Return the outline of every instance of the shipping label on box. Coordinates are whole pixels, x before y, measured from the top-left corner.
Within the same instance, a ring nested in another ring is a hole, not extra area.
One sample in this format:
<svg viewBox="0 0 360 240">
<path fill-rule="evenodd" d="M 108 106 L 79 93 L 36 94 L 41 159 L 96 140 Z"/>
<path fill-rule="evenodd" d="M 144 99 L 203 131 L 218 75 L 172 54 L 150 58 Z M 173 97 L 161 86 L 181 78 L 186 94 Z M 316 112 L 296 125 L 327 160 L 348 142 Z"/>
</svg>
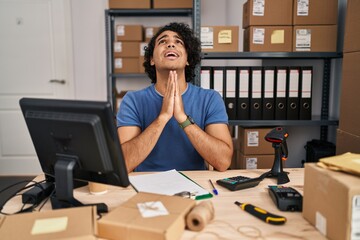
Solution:
<svg viewBox="0 0 360 240">
<path fill-rule="evenodd" d="M 311 29 L 296 29 L 296 36 L 295 43 L 296 51 L 310 51 L 311 49 Z"/>
<path fill-rule="evenodd" d="M 214 47 L 214 32 L 212 27 L 201 27 L 201 48 L 204 49 L 213 49 Z"/>
</svg>

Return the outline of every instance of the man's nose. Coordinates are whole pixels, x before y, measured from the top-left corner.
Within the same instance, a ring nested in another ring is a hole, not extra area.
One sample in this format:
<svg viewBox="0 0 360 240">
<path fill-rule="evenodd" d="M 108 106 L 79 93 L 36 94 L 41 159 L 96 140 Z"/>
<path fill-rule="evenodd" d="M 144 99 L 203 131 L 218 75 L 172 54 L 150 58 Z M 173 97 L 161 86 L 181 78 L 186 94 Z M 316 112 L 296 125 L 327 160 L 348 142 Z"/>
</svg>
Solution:
<svg viewBox="0 0 360 240">
<path fill-rule="evenodd" d="M 176 46 L 172 43 L 169 43 L 168 46 L 168 48 L 174 48 Z"/>
</svg>

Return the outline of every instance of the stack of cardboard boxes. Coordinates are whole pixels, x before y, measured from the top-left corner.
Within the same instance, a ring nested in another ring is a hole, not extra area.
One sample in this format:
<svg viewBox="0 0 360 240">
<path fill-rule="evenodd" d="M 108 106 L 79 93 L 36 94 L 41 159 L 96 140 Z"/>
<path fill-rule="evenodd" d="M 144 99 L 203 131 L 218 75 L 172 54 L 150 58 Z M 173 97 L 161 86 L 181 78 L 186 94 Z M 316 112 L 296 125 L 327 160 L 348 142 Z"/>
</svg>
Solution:
<svg viewBox="0 0 360 240">
<path fill-rule="evenodd" d="M 235 163 L 232 164 L 232 168 L 237 169 L 271 169 L 274 161 L 274 155 L 275 151 L 271 143 L 266 141 L 265 138 L 266 134 L 270 132 L 273 128 L 248 128 L 238 127 L 238 141 L 235 145 L 236 153 Z"/>
<path fill-rule="evenodd" d="M 244 51 L 271 52 L 296 52 L 300 51 L 313 52 L 336 52 L 337 42 L 337 24 L 338 0 L 305 0 L 301 1 L 295 0 L 273 0 L 269 1 L 263 0 L 248 0 L 243 7 L 244 48 Z"/>
<path fill-rule="evenodd" d="M 347 3 L 347 11 L 345 23 L 345 28 L 343 56 L 342 83 L 341 92 L 339 126 L 337 132 L 336 153 L 340 154 L 348 152 L 356 153 L 360 153 L 360 96 L 359 92 L 360 86 L 360 79 L 359 75 L 360 63 L 360 17 L 359 13 L 360 9 L 360 1 L 356 0 L 349 0 Z"/>
</svg>

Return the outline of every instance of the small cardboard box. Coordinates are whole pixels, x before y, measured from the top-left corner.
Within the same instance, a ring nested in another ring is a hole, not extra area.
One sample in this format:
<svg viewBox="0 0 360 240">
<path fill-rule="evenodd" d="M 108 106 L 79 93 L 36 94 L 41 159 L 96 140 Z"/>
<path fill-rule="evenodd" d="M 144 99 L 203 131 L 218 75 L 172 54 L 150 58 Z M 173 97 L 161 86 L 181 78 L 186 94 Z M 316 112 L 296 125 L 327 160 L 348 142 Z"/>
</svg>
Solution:
<svg viewBox="0 0 360 240">
<path fill-rule="evenodd" d="M 238 130 L 239 146 L 240 152 L 244 154 L 245 155 L 252 155 L 257 154 L 255 155 L 266 154 L 274 154 L 275 152 L 274 148 L 272 147 L 272 143 L 269 142 L 265 140 L 265 138 L 266 134 L 270 132 L 273 128 L 247 128 L 239 127 Z"/>
<path fill-rule="evenodd" d="M 240 169 L 271 169 L 273 165 L 274 161 L 274 154 L 256 155 L 257 154 L 251 155 L 245 155 L 240 152 L 238 152 L 238 162 L 237 167 L 238 165 Z M 284 160 L 283 162 L 283 168 L 284 166 Z"/>
<path fill-rule="evenodd" d="M 161 27 L 145 27 L 145 42 L 149 42 L 153 36 L 157 33 L 160 28 Z"/>
<path fill-rule="evenodd" d="M 248 0 L 243 6 L 243 27 L 244 29 L 250 26 L 278 25 L 286 26 L 287 25 L 291 26 L 292 22 L 293 0 L 280 0 L 262 1 L 264 2 L 258 1 Z"/>
<path fill-rule="evenodd" d="M 192 8 L 193 6 L 193 0 L 153 0 L 153 8 L 157 9 L 170 8 Z"/>
<path fill-rule="evenodd" d="M 338 24 L 338 0 L 312 0 L 304 1 L 294 0 L 293 17 L 293 25 L 334 25 Z"/>
<path fill-rule="evenodd" d="M 360 58 L 360 52 L 354 52 L 350 53 L 345 53 L 343 57 L 342 70 L 342 79 L 340 105 L 339 128 L 342 130 L 355 135 L 360 136 L 360 104 L 358 104 L 360 101 L 359 87 L 360 88 L 359 82 Z M 360 144 L 358 148 L 360 151 Z"/>
<path fill-rule="evenodd" d="M 40 239 L 70 239 L 95 240 L 96 228 L 96 220 L 97 216 L 95 207 L 85 206 L 87 207 L 81 207 L 55 210 L 39 212 L 25 213 L 7 216 L 0 220 L 0 235 L 2 239 L 14 240 L 21 239 L 31 240 Z"/>
<path fill-rule="evenodd" d="M 150 9 L 151 7 L 151 0 L 109 0 L 109 8 L 112 9 Z"/>
<path fill-rule="evenodd" d="M 318 229 L 323 234 L 330 239 L 348 240 L 349 239 L 357 239 L 360 234 L 360 223 L 359 219 L 360 213 L 360 177 L 345 173 L 324 169 L 319 167 L 313 163 L 307 163 L 305 166 L 304 193 L 303 204 L 303 217 Z"/>
<path fill-rule="evenodd" d="M 260 51 L 261 52 L 292 52 L 292 26 L 251 26 L 244 30 L 244 51 L 256 52 Z"/>
<path fill-rule="evenodd" d="M 336 153 L 337 155 L 347 153 L 347 152 L 356 153 L 360 154 L 360 136 L 344 131 L 341 129 L 337 129 L 336 142 Z"/>
<path fill-rule="evenodd" d="M 143 26 L 141 25 L 127 25 L 117 24 L 115 30 L 116 41 L 139 41 L 139 42 L 143 41 Z"/>
<path fill-rule="evenodd" d="M 348 0 L 347 3 L 347 7 L 345 24 L 344 43 L 344 47 L 343 52 L 346 53 L 351 52 L 360 51 L 360 14 L 359 15 L 360 9 L 360 1 L 356 0 Z"/>
<path fill-rule="evenodd" d="M 169 196 L 163 195 L 140 192 L 126 202 L 115 209 L 98 221 L 98 236 L 104 238 L 110 239 L 133 240 L 143 239 L 150 240 L 175 240 L 180 238 L 185 228 L 185 217 L 190 210 L 195 206 L 196 202 L 192 199 L 188 199 L 175 196 Z M 145 209 L 143 213 L 140 212 L 141 206 L 146 205 L 151 207 L 156 204 L 157 212 L 161 211 L 162 206 L 166 209 L 168 214 L 150 217 L 142 217 L 146 213 L 155 213 L 155 210 L 151 209 Z"/>
<path fill-rule="evenodd" d="M 294 26 L 293 31 L 293 52 L 303 51 L 312 52 L 337 52 L 337 25 L 320 25 L 314 26 L 309 25 L 307 26 Z"/>
<path fill-rule="evenodd" d="M 114 58 L 114 73 L 139 73 L 139 57 L 127 58 Z"/>
<path fill-rule="evenodd" d="M 130 41 L 128 42 L 114 42 L 114 57 L 139 57 L 140 55 L 139 46 L 140 48 L 140 42 L 134 41 Z"/>
<path fill-rule="evenodd" d="M 239 26 L 201 26 L 201 47 L 203 52 L 239 52 Z"/>
</svg>

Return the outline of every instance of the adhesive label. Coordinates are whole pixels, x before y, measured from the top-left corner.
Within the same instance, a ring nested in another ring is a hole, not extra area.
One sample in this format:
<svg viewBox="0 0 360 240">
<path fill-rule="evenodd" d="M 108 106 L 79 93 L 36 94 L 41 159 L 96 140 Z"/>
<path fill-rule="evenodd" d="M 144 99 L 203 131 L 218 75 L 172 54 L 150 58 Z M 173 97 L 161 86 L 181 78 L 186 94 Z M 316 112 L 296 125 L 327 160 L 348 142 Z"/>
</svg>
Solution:
<svg viewBox="0 0 360 240">
<path fill-rule="evenodd" d="M 214 43 L 213 28 L 211 27 L 201 27 L 201 48 L 204 49 L 213 49 L 214 47 Z"/>
<path fill-rule="evenodd" d="M 265 29 L 263 28 L 254 28 L 253 31 L 253 44 L 264 44 L 265 33 Z"/>
<path fill-rule="evenodd" d="M 350 229 L 351 227 L 351 235 L 350 239 L 353 240 L 360 240 L 360 195 L 355 195 L 353 198 L 352 205 L 352 209 L 351 224 Z"/>
<path fill-rule="evenodd" d="M 297 0 L 297 16 L 308 16 L 309 14 L 309 0 Z"/>
<path fill-rule="evenodd" d="M 253 10 L 252 15 L 255 16 L 264 16 L 265 2 L 265 0 L 253 0 Z"/>
<path fill-rule="evenodd" d="M 250 147 L 258 147 L 259 145 L 259 132 L 257 131 L 251 131 L 247 132 L 247 146 Z"/>
<path fill-rule="evenodd" d="M 311 49 L 311 29 L 297 29 L 296 32 L 296 51 L 310 51 Z"/>
<path fill-rule="evenodd" d="M 154 217 L 158 216 L 169 215 L 169 213 L 167 209 L 165 207 L 162 202 L 158 201 L 153 201 L 149 202 L 139 203 L 137 205 L 140 212 L 143 218 L 147 218 Z"/>
</svg>

